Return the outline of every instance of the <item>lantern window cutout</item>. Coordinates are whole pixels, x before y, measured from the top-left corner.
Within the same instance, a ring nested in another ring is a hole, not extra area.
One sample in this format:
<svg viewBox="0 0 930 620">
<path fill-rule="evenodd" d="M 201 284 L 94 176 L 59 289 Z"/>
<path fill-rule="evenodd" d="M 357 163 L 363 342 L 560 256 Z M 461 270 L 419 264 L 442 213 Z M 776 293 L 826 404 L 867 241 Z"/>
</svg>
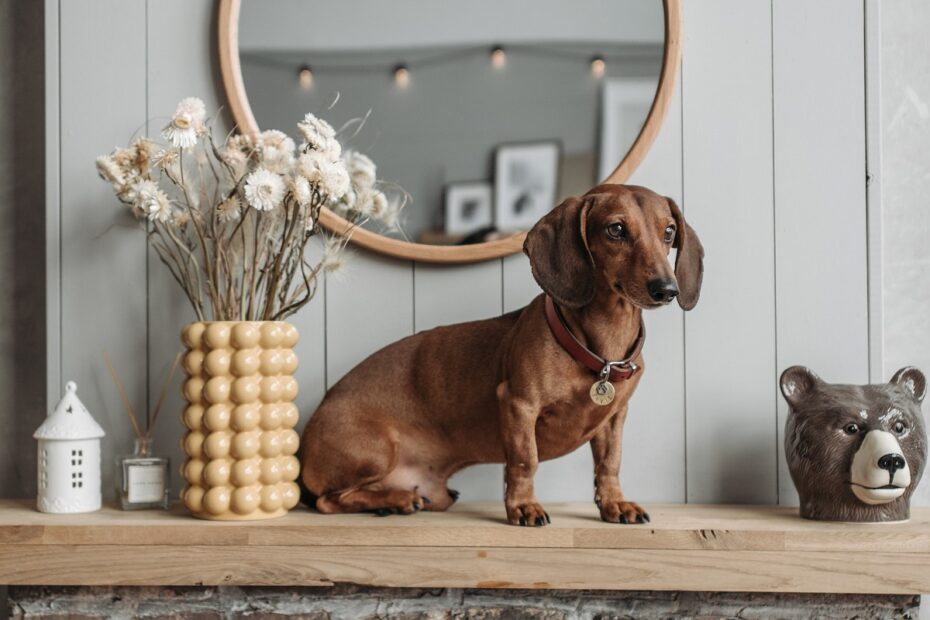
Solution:
<svg viewBox="0 0 930 620">
<path fill-rule="evenodd" d="M 39 511 L 51 513 L 75 513 L 96 511 L 101 507 L 101 440 L 105 433 L 77 396 L 77 385 L 70 381 L 66 386 L 65 394 L 56 408 L 46 419 L 35 433 L 34 438 L 38 440 L 38 490 L 37 507 Z"/>
</svg>

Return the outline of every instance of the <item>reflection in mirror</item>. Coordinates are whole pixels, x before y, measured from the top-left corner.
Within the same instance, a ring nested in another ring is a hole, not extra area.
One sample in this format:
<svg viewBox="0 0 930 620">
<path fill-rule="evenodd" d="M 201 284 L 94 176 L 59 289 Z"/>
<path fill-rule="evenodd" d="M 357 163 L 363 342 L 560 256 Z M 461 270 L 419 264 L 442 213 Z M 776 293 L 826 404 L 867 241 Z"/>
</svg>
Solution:
<svg viewBox="0 0 930 620">
<path fill-rule="evenodd" d="M 307 111 L 322 115 L 339 128 L 349 147 L 369 155 L 379 165 L 378 176 L 409 195 L 396 228 L 371 223 L 374 231 L 408 241 L 445 245 L 482 242 L 525 230 L 565 196 L 582 193 L 614 170 L 629 150 L 645 121 L 657 89 L 664 48 L 664 13 L 659 0 L 537 0 L 531 5 L 480 0 L 457 4 L 424 0 L 279 0 L 275 2 L 243 0 L 239 24 L 240 63 L 247 96 L 259 127 L 287 129 Z"/>
</svg>

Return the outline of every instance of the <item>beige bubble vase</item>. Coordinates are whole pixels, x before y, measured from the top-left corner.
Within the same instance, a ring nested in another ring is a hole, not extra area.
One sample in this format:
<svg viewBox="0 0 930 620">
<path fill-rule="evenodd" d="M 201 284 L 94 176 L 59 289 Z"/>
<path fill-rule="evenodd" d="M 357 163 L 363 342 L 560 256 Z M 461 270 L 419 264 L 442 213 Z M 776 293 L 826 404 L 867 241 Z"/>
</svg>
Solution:
<svg viewBox="0 0 930 620">
<path fill-rule="evenodd" d="M 182 494 L 182 501 L 195 517 L 214 520 L 253 520 L 283 516 L 299 502 L 299 489 L 295 482 L 299 474 L 299 463 L 296 456 L 300 438 L 294 429 L 299 420 L 295 401 L 299 386 L 293 375 L 299 362 L 293 348 L 299 338 L 295 326 L 279 321 L 217 321 L 191 323 L 182 331 L 182 339 L 188 350 L 182 363 L 188 375 L 182 389 L 187 404 L 183 413 L 183 421 L 188 430 L 182 442 L 187 458 L 181 473 L 187 485 Z"/>
</svg>

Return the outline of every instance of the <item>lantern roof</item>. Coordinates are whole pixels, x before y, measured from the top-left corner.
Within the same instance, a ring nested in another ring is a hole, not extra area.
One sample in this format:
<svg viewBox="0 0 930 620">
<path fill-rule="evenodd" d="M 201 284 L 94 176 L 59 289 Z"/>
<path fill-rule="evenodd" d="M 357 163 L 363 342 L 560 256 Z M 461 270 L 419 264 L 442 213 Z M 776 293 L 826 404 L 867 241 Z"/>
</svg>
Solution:
<svg viewBox="0 0 930 620">
<path fill-rule="evenodd" d="M 77 396 L 77 386 L 75 382 L 69 381 L 66 386 L 64 395 L 54 411 L 50 414 L 35 432 L 33 436 L 35 439 L 58 440 L 81 440 L 101 438 L 105 436 L 105 432 L 95 420 Z"/>
</svg>

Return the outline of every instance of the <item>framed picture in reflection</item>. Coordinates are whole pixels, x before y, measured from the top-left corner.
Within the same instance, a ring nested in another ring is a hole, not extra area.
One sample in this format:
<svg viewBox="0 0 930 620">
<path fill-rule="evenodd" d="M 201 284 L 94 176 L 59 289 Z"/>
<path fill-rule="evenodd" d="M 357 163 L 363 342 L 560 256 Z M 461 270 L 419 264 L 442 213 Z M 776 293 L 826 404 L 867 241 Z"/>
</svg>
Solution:
<svg viewBox="0 0 930 620">
<path fill-rule="evenodd" d="M 501 144 L 495 150 L 494 223 L 498 230 L 504 232 L 527 230 L 554 207 L 558 194 L 561 143 L 557 140 Z"/>
<path fill-rule="evenodd" d="M 473 232 L 491 225 L 493 221 L 493 212 L 492 203 L 493 197 L 491 184 L 485 181 L 470 181 L 468 182 L 454 182 L 446 185 L 444 195 L 444 232 L 448 235 L 466 235 Z"/>
</svg>

